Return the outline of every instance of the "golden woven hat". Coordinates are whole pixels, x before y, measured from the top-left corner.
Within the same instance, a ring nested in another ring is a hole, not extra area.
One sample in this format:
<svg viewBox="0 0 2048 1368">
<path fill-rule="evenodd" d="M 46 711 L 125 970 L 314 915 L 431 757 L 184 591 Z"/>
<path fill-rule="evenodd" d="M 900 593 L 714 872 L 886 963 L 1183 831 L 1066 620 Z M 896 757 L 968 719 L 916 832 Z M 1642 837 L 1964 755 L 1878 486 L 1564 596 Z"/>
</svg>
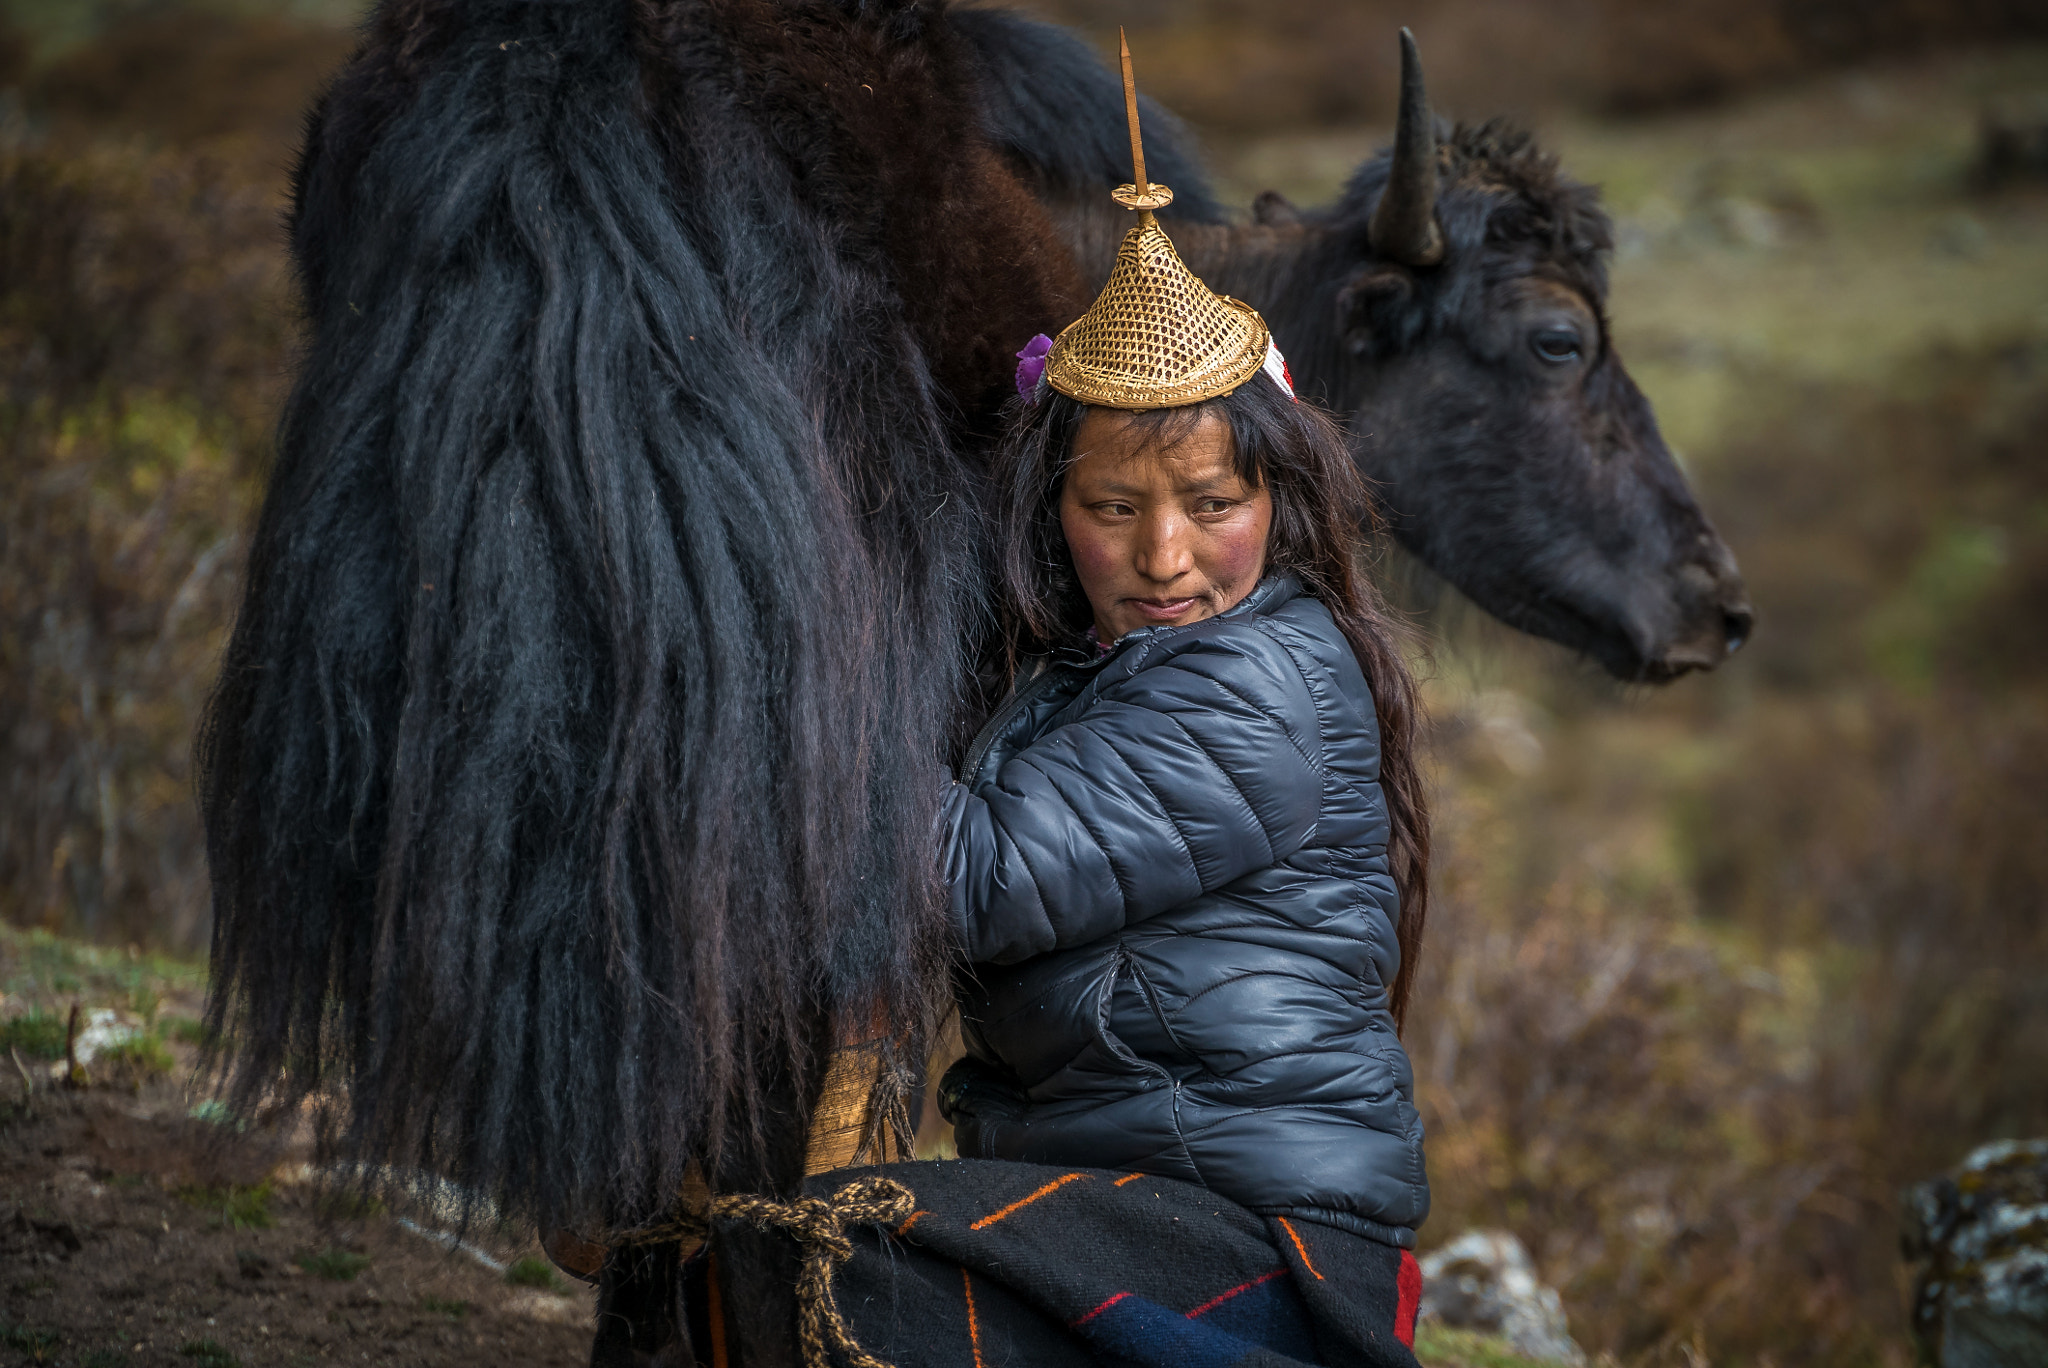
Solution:
<svg viewBox="0 0 2048 1368">
<path fill-rule="evenodd" d="M 1145 171 L 1128 43 L 1121 52 L 1134 166 L 1134 181 L 1111 192 L 1118 203 L 1138 212 L 1138 220 L 1123 239 L 1106 286 L 1088 311 L 1059 334 L 1045 360 L 1045 379 L 1051 387 L 1085 404 L 1138 411 L 1196 403 L 1234 391 L 1264 367 L 1272 350 L 1270 331 L 1256 310 L 1237 300 L 1215 294 L 1185 266 L 1152 212 L 1172 201 L 1170 188 L 1148 182 Z"/>
</svg>

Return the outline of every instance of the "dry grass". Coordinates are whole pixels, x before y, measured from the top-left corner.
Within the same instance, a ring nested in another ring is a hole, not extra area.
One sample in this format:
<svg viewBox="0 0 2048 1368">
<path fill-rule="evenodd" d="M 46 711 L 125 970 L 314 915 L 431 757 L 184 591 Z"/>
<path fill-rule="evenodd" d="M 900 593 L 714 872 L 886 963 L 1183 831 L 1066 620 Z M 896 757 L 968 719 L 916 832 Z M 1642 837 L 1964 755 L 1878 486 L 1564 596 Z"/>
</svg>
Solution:
<svg viewBox="0 0 2048 1368">
<path fill-rule="evenodd" d="M 191 729 L 233 608 L 237 565 L 267 446 L 267 426 L 289 357 L 289 318 L 271 193 L 230 178 L 203 158 L 12 137 L 0 138 L 0 454 L 8 472 L 0 497 L 0 729 L 10 759 L 0 785 L 0 914 L 13 923 L 78 929 L 100 938 L 194 945 L 202 934 L 205 896 L 187 762 Z"/>
<path fill-rule="evenodd" d="M 2048 1130 L 2047 928 L 2038 916 L 2048 869 L 2048 654 L 2037 636 L 2048 549 L 2048 338 L 1921 358 L 1885 389 L 1753 386 L 1759 408 L 1708 465 L 1707 496 L 1744 558 L 1765 627 L 1737 668 L 1651 698 L 1619 699 L 1537 651 L 1510 644 L 1448 659 L 1437 682 L 1443 783 L 1440 905 L 1412 1030 L 1438 1201 L 1431 1236 L 1482 1223 L 1516 1229 L 1563 1291 L 1582 1340 L 1633 1361 L 1898 1362 L 1907 1359 L 1895 1240 L 1898 1190 L 1988 1138 Z"/>
</svg>

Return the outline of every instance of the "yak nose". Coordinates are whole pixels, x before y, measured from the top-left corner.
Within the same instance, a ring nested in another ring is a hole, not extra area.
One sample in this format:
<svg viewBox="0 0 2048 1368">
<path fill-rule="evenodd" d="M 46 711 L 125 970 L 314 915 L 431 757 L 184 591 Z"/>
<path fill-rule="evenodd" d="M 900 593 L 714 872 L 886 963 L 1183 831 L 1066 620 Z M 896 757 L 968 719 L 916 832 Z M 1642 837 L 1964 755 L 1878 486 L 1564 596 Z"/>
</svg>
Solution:
<svg viewBox="0 0 2048 1368">
<path fill-rule="evenodd" d="M 1745 644 L 1753 632 L 1754 615 L 1742 577 L 1731 552 L 1716 537 L 1703 537 L 1699 555 L 1680 568 L 1669 585 L 1674 597 L 1668 601 L 1677 616 L 1661 648 L 1648 653 L 1643 677 L 1661 683 L 1693 671 L 1714 669 Z"/>
<path fill-rule="evenodd" d="M 1725 650 L 1730 656 L 1740 650 L 1749 638 L 1754 627 L 1754 614 L 1750 605 L 1744 601 L 1722 606 L 1722 627 Z"/>
<path fill-rule="evenodd" d="M 1754 612 L 1747 595 L 1744 580 L 1731 548 L 1710 529 L 1701 533 L 1693 575 L 1694 580 L 1704 591 L 1700 605 L 1709 623 L 1718 619 L 1720 655 L 1731 656 L 1741 649 L 1753 633 Z M 1703 635 L 1713 633 L 1709 626 Z"/>
</svg>

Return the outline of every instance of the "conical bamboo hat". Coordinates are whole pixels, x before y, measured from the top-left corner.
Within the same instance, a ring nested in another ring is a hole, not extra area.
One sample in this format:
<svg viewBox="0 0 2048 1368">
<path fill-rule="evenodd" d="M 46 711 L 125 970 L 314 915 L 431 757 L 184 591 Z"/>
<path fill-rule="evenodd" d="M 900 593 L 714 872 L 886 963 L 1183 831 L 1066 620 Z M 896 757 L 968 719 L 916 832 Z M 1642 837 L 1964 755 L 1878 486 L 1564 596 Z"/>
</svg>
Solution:
<svg viewBox="0 0 2048 1368">
<path fill-rule="evenodd" d="M 1234 391 L 1265 366 L 1271 334 L 1256 310 L 1239 301 L 1215 294 L 1185 266 L 1152 211 L 1172 201 L 1170 188 L 1146 181 L 1128 45 L 1122 56 L 1136 180 L 1113 191 L 1113 198 L 1140 216 L 1123 240 L 1107 284 L 1089 310 L 1059 334 L 1046 358 L 1045 379 L 1054 389 L 1086 404 L 1130 410 L 1147 410 L 1195 403 Z"/>
</svg>

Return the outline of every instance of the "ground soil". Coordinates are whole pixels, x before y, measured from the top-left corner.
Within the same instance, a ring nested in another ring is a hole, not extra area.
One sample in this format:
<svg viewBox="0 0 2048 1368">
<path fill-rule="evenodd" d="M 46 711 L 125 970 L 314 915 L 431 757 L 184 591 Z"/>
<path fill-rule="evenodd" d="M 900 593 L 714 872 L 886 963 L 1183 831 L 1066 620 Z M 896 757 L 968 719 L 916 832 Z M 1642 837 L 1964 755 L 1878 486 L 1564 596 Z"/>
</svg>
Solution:
<svg viewBox="0 0 2048 1368">
<path fill-rule="evenodd" d="M 18 1078 L 7 1078 L 9 1099 L 0 1103 L 0 1363 L 109 1368 L 114 1364 L 196 1368 L 362 1362 L 398 1365 L 578 1365 L 588 1361 L 593 1295 L 566 1280 L 559 1291 L 514 1286 L 475 1256 L 407 1228 L 397 1216 L 333 1197 L 293 1145 L 252 1139 L 190 1116 L 190 1096 L 169 1078 L 132 1089 L 97 1087 L 74 1091 L 42 1081 L 24 1101 Z M 530 1239 L 470 1236 L 471 1247 L 506 1264 L 539 1251 Z M 269 1201 L 251 1194 L 270 1183 Z"/>
</svg>

